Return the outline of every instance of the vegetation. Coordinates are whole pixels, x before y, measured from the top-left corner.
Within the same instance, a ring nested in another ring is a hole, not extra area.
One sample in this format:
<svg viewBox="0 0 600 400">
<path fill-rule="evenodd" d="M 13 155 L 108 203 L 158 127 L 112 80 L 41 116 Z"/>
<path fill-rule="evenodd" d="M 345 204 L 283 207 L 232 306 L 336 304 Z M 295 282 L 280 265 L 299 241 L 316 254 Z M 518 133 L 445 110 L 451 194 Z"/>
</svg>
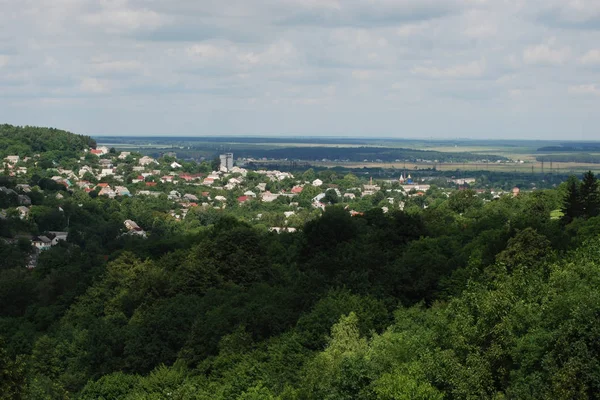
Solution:
<svg viewBox="0 0 600 400">
<path fill-rule="evenodd" d="M 433 186 L 422 196 L 406 195 L 404 211 L 392 207 L 382 192 L 356 201 L 363 212 L 350 215 L 347 202 L 331 189 L 324 191 L 330 207 L 295 222 L 299 232 L 275 234 L 255 216 L 258 210 L 273 221 L 287 203 L 235 205 L 235 191 L 226 209 L 192 209 L 183 221 L 167 216 L 172 205 L 165 195 L 157 197 L 109 198 L 44 183 L 43 170 L 31 173 L 31 218 L 8 214 L 0 222 L 0 398 L 13 399 L 483 399 L 554 399 L 597 398 L 600 391 L 598 338 L 600 247 L 600 198 L 597 178 L 590 172 L 581 181 L 575 176 L 555 189 L 539 190 L 496 198 L 467 189 L 447 193 Z M 68 240 L 43 252 L 35 269 L 23 267 L 31 248 L 24 234 L 68 230 Z M 321 178 L 349 188 L 361 183 L 356 176 L 307 170 L 302 179 Z M 123 233 L 123 220 L 132 218 L 149 230 L 148 238 Z M 309 208 L 314 192 L 308 185 L 296 200 Z M 248 172 L 247 181 L 258 182 L 259 176 Z M 201 165 L 188 165 L 189 170 L 207 168 Z M 6 184 L 14 188 L 16 183 L 5 177 Z M 276 189 L 287 181 L 270 183 Z"/>
<path fill-rule="evenodd" d="M 540 156 L 536 157 L 537 161 L 544 162 L 583 163 L 600 164 L 600 154 L 576 153 L 571 154 L 556 154 Z"/>
<path fill-rule="evenodd" d="M 74 156 L 88 147 L 96 147 L 96 142 L 91 138 L 86 136 L 73 134 L 62 130 L 51 128 L 32 127 L 28 126 L 21 127 L 4 124 L 0 125 L 0 157 L 3 158 L 9 155 L 32 156 L 35 154 L 44 153 L 45 158 L 51 160 L 55 157 L 61 158 L 69 156 Z"/>
</svg>

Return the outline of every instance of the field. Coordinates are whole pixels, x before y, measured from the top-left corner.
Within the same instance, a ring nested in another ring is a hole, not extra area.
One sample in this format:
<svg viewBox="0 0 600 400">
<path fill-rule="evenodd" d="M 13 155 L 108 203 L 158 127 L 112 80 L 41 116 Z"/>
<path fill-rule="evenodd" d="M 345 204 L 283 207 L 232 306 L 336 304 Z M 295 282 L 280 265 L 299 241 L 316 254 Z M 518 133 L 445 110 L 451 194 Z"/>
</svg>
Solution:
<svg viewBox="0 0 600 400">
<path fill-rule="evenodd" d="M 297 161 L 321 167 L 374 168 L 413 170 L 435 169 L 441 171 L 487 171 L 496 172 L 576 174 L 589 170 L 600 173 L 600 163 L 580 162 L 541 162 L 537 159 L 542 156 L 552 156 L 567 160 L 582 155 L 582 153 L 560 151 L 566 149 L 584 152 L 587 148 L 595 150 L 584 154 L 600 157 L 597 151 L 598 143 L 498 140 L 431 140 L 375 138 L 300 137 L 296 138 L 274 137 L 97 137 L 99 144 L 113 146 L 120 150 L 136 150 L 148 154 L 159 155 L 166 151 L 175 151 L 180 158 L 209 159 L 223 152 L 233 152 L 235 157 L 262 159 L 285 162 Z"/>
</svg>

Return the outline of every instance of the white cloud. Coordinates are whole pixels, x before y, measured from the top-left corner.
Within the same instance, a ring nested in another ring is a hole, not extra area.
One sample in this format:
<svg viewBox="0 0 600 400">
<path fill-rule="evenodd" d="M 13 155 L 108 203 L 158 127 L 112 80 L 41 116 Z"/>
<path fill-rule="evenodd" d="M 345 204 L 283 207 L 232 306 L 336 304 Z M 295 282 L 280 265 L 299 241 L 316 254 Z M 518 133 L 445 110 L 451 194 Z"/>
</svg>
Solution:
<svg viewBox="0 0 600 400">
<path fill-rule="evenodd" d="M 352 72 L 352 76 L 354 79 L 361 80 L 367 80 L 372 78 L 372 76 L 373 76 L 371 71 L 363 70 L 355 70 L 353 71 Z"/>
<path fill-rule="evenodd" d="M 430 28 L 430 24 L 427 22 L 420 22 L 422 23 L 410 24 L 406 24 L 396 29 L 397 35 L 401 37 L 407 37 L 412 36 L 423 33 Z"/>
<path fill-rule="evenodd" d="M 98 94 L 107 93 L 109 89 L 107 84 L 95 78 L 83 78 L 79 86 L 80 90 L 85 93 Z"/>
<path fill-rule="evenodd" d="M 481 23 L 472 25 L 465 29 L 464 33 L 467 36 L 475 38 L 484 38 L 492 36 L 497 33 L 497 27 L 495 24 L 487 22 L 488 23 Z"/>
<path fill-rule="evenodd" d="M 124 7 L 117 2 L 113 3 L 107 2 L 102 2 L 104 9 L 99 12 L 87 14 L 82 16 L 82 20 L 85 24 L 103 29 L 110 33 L 126 33 L 141 29 L 150 29 L 158 27 L 169 21 L 166 17 L 154 11 L 147 9 L 133 9 Z"/>
<path fill-rule="evenodd" d="M 133 60 L 119 60 L 117 61 L 104 61 L 93 63 L 93 67 L 96 72 L 101 73 L 117 73 L 138 71 L 142 66 L 140 62 Z"/>
<path fill-rule="evenodd" d="M 226 55 L 226 51 L 221 47 L 215 45 L 204 43 L 190 45 L 186 50 L 188 55 L 196 57 L 204 58 L 208 59 L 221 58 Z"/>
<path fill-rule="evenodd" d="M 593 0 L 232 0 L 174 0 L 0 0 L 0 120 L 24 124 L 46 122 L 31 108 L 44 100 L 55 105 L 48 120 L 52 125 L 78 128 L 83 133 L 169 133 L 180 128 L 182 133 L 248 133 L 291 132 L 311 134 L 322 132 L 346 133 L 397 132 L 397 113 L 386 113 L 407 106 L 409 97 L 429 106 L 412 109 L 405 128 L 416 135 L 455 135 L 447 129 L 454 115 L 477 113 L 481 133 L 501 129 L 511 108 L 500 103 L 521 96 L 519 103 L 532 99 L 527 118 L 509 127 L 524 133 L 548 126 L 545 110 L 556 109 L 555 121 L 580 118 L 582 109 L 565 93 L 595 95 L 600 87 L 600 59 L 600 2 Z M 300 102 L 326 104 L 328 113 L 318 107 L 293 107 Z M 560 139 L 559 124 L 552 124 L 547 131 Z M 98 113 L 73 113 L 73 107 L 93 109 Z M 422 123 L 432 111 L 441 118 Z M 206 118 L 199 118 L 189 110 L 205 112 Z M 371 112 L 377 112 L 379 123 L 373 125 Z M 462 110 L 455 99 L 467 99 Z M 600 118 L 587 115 L 598 127 Z M 560 71 L 546 65 L 561 65 Z"/>
<path fill-rule="evenodd" d="M 591 66 L 599 66 L 600 64 L 600 50 L 596 49 L 594 49 L 589 51 L 583 56 L 579 60 L 581 64 Z"/>
<path fill-rule="evenodd" d="M 422 66 L 417 66 L 412 69 L 413 74 L 435 79 L 450 79 L 473 78 L 481 77 L 485 73 L 486 65 L 485 60 L 481 60 L 475 61 L 469 63 L 442 68 L 438 67 Z"/>
<path fill-rule="evenodd" d="M 523 51 L 523 59 L 526 64 L 535 65 L 560 65 L 566 62 L 570 54 L 570 49 L 565 47 L 561 48 L 555 48 L 553 45 L 555 40 L 551 40 L 547 43 L 528 47 Z"/>
<path fill-rule="evenodd" d="M 585 85 L 569 86 L 568 91 L 570 94 L 579 95 L 591 95 L 600 96 L 600 87 L 594 84 L 583 84 Z"/>
</svg>

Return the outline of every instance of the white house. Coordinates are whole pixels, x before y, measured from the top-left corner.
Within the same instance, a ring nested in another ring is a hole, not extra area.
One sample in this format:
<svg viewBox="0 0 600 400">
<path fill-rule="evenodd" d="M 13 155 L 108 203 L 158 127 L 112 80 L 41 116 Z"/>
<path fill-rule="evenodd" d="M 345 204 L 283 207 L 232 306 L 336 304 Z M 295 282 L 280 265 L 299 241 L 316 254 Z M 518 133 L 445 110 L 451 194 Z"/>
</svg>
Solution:
<svg viewBox="0 0 600 400">
<path fill-rule="evenodd" d="M 155 161 L 152 157 L 146 156 L 143 157 L 138 160 L 138 164 L 142 166 L 146 166 L 155 163 L 153 164 L 157 164 L 156 159 Z"/>
<path fill-rule="evenodd" d="M 16 155 L 11 155 L 4 158 L 6 159 L 3 159 L 9 163 L 14 164 L 15 164 L 19 162 L 20 158 L 20 156 Z"/>
<path fill-rule="evenodd" d="M 315 179 L 312 183 L 312 186 L 319 187 L 323 185 L 323 181 L 319 179 Z"/>
</svg>

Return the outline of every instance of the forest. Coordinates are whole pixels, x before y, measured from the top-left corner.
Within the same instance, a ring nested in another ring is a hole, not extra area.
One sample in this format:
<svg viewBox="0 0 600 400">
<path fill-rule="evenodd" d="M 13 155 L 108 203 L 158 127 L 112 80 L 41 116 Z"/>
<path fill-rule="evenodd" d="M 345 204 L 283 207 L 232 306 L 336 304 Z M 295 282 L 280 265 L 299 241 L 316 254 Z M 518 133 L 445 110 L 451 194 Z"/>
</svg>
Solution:
<svg viewBox="0 0 600 400">
<path fill-rule="evenodd" d="M 599 391 L 597 334 L 600 297 L 594 295 L 600 276 L 598 208 L 584 197 L 586 185 L 573 179 L 563 189 L 546 191 L 485 203 L 468 191 L 459 192 L 420 213 L 384 215 L 378 208 L 353 218 L 340 207 L 332 207 L 297 234 L 265 233 L 229 217 L 203 222 L 195 229 L 166 229 L 145 241 L 135 238 L 115 240 L 118 208 L 92 200 L 71 212 L 69 242 L 46 252 L 35 271 L 4 264 L 0 273 L 1 386 L 4 398 L 144 399 L 148 398 L 221 399 L 582 398 L 594 398 Z M 551 212 L 562 204 L 565 196 L 563 219 L 550 219 Z"/>
<path fill-rule="evenodd" d="M 570 154 L 554 154 L 541 156 L 537 156 L 535 160 L 542 162 L 565 162 L 588 163 L 592 163 L 596 164 L 600 163 L 600 155 L 596 154 L 580 153 L 574 153 Z"/>
<path fill-rule="evenodd" d="M 572 177 L 554 189 L 532 191 L 491 199 L 469 189 L 452 191 L 448 196 L 428 190 L 426 208 L 421 197 L 409 198 L 404 211 L 396 209 L 384 214 L 379 202 L 352 217 L 343 204 L 329 205 L 322 214 L 307 219 L 296 233 L 273 233 L 247 219 L 241 206 L 234 212 L 197 209 L 183 221 L 162 218 L 169 205 L 161 198 L 110 199 L 43 183 L 43 195 L 32 192 L 31 219 L 0 218 L 0 399 L 298 399 L 550 399 L 599 398 L 600 388 L 600 294 L 600 196 L 597 177 L 589 172 L 582 177 Z M 42 253 L 35 269 L 24 268 L 30 245 L 19 233 L 68 229 L 68 240 Z M 152 230 L 147 238 L 121 234 L 123 219 L 132 217 Z M 4 186 L 15 187 L 15 179 L 3 177 Z"/>
<path fill-rule="evenodd" d="M 35 154 L 43 153 L 45 158 L 52 159 L 60 159 L 66 157 L 72 157 L 87 148 L 96 146 L 95 140 L 88 136 L 80 135 L 76 135 L 66 131 L 53 128 L 35 127 L 26 126 L 22 127 L 5 124 L 0 124 L 0 159 L 9 155 L 18 154 L 22 156 L 32 156 Z"/>
</svg>

